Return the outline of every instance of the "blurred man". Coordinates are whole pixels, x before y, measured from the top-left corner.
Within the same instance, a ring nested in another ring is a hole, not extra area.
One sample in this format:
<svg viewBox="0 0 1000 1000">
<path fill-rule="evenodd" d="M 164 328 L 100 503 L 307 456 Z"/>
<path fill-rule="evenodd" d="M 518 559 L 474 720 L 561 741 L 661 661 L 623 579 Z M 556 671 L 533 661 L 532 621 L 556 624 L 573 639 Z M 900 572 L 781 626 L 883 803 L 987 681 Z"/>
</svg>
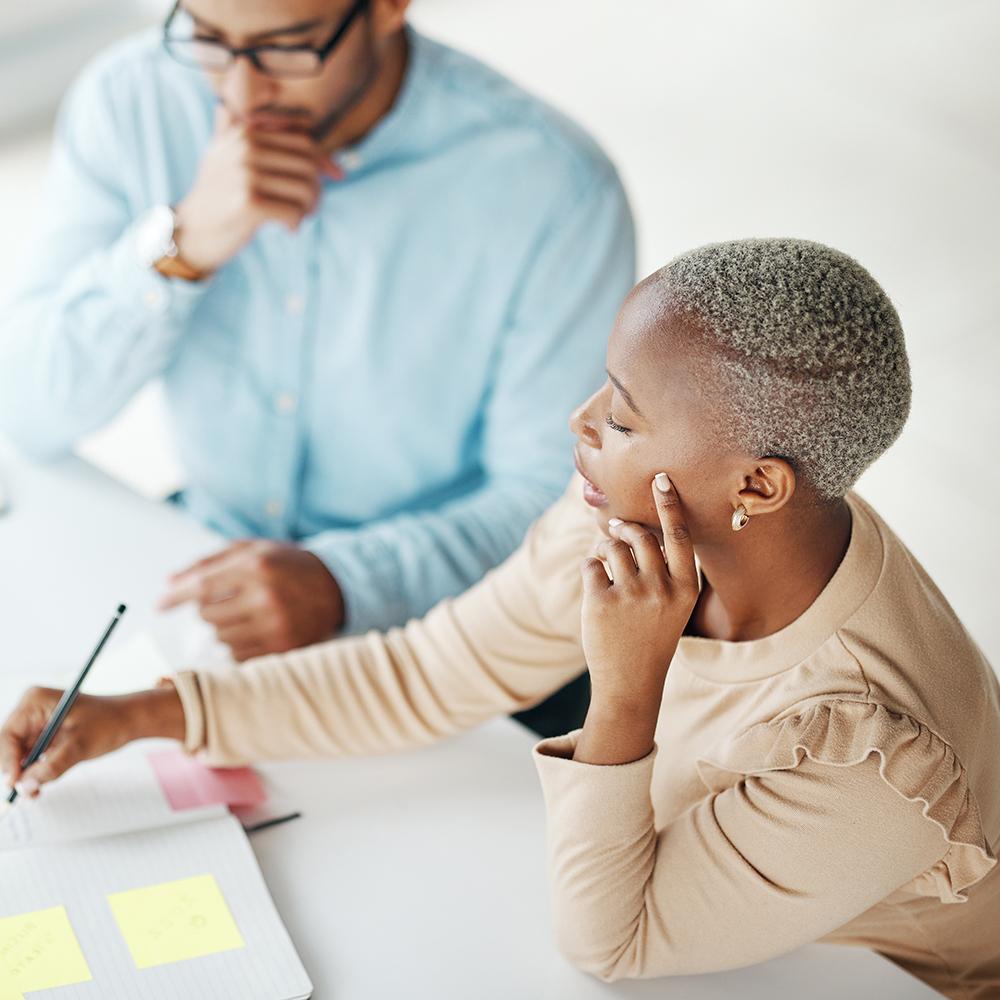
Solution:
<svg viewBox="0 0 1000 1000">
<path fill-rule="evenodd" d="M 612 166 L 592 141 L 557 113 L 473 59 L 423 37 L 405 24 L 406 0 L 180 0 L 160 33 L 117 46 L 85 71 L 62 108 L 36 246 L 24 277 L 0 319 L 0 428 L 30 453 L 57 454 L 113 417 L 146 382 L 162 378 L 187 482 L 179 501 L 199 519 L 238 541 L 169 581 L 164 606 L 192 600 L 239 660 L 343 634 L 398 624 L 468 586 L 512 551 L 530 521 L 557 496 L 572 470 L 567 415 L 601 380 L 602 346 L 634 274 L 633 228 L 624 194 Z"/>
</svg>

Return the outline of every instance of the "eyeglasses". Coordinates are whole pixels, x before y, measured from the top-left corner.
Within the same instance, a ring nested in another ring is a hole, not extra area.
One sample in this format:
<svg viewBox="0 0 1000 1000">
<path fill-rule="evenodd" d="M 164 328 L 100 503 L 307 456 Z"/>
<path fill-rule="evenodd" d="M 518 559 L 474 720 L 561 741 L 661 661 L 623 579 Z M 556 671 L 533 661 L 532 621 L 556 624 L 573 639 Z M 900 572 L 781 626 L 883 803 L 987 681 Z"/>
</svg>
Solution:
<svg viewBox="0 0 1000 1000">
<path fill-rule="evenodd" d="M 195 22 L 181 7 L 181 0 L 177 0 L 164 24 L 163 43 L 167 52 L 178 62 L 210 72 L 222 72 L 231 67 L 240 56 L 246 56 L 257 70 L 269 76 L 283 78 L 306 78 L 319 74 L 323 66 L 359 15 L 369 6 L 370 0 L 356 0 L 340 22 L 329 40 L 319 48 L 298 45 L 292 46 L 266 44 L 239 48 L 232 47 L 219 40 L 198 36 Z"/>
</svg>

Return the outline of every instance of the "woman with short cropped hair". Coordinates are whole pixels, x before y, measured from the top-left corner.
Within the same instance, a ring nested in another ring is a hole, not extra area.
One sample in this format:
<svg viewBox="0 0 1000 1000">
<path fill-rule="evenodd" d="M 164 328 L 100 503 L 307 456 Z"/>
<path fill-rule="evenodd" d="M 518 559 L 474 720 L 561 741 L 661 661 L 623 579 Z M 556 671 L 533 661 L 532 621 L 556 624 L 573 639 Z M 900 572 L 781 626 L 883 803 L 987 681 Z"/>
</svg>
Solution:
<svg viewBox="0 0 1000 1000">
<path fill-rule="evenodd" d="M 820 244 L 783 239 L 725 242 L 685 253 L 636 287 L 622 308 L 607 351 L 608 382 L 572 416 L 579 478 L 533 527 L 518 552 L 475 587 L 402 628 L 260 659 L 226 673 L 182 671 L 159 689 L 118 700 L 83 698 L 45 761 L 22 775 L 18 764 L 59 693 L 35 688 L 3 727 L 2 762 L 29 794 L 72 764 L 139 736 L 172 736 L 221 764 L 264 758 L 379 753 L 422 744 L 540 700 L 588 665 L 594 696 L 583 730 L 541 742 L 534 751 L 548 809 L 551 893 L 558 944 L 574 962 L 604 979 L 695 973 L 755 963 L 817 939 L 875 948 L 951 998 L 1000 997 L 1000 686 L 986 661 L 924 570 L 875 511 L 851 490 L 857 478 L 897 437 L 908 415 L 911 382 L 899 319 L 884 291 L 855 260 Z M 934 485 L 914 474 L 913 502 Z"/>
</svg>

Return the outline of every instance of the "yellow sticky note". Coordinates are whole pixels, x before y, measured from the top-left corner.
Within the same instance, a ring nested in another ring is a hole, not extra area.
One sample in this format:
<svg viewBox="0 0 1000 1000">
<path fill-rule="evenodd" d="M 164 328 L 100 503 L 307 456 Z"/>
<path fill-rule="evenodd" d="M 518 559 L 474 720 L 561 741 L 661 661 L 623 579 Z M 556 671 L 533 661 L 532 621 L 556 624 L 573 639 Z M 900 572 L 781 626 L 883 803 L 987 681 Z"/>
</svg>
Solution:
<svg viewBox="0 0 1000 1000">
<path fill-rule="evenodd" d="M 14 916 L 0 918 L 0 998 L 16 998 L 29 991 L 42 990 L 90 981 L 92 976 L 64 907 L 57 906 Z"/>
<path fill-rule="evenodd" d="M 112 894 L 106 897 L 138 970 L 244 947 L 245 943 L 214 877 L 208 874 Z"/>
</svg>

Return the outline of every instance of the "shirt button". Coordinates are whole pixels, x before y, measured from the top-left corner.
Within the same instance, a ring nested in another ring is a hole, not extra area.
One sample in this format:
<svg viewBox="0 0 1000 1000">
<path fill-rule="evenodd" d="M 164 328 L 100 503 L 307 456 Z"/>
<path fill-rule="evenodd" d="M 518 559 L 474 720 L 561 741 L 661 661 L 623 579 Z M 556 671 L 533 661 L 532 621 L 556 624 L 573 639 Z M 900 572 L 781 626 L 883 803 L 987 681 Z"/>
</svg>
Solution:
<svg viewBox="0 0 1000 1000">
<path fill-rule="evenodd" d="M 284 392 L 276 395 L 274 399 L 274 405 L 277 412 L 283 415 L 289 415 L 295 411 L 297 404 L 297 397 L 292 393 L 288 392 Z"/>
<path fill-rule="evenodd" d="M 280 500 L 273 499 L 268 501 L 265 507 L 265 512 L 269 518 L 278 518 L 283 514 L 284 506 Z"/>
<path fill-rule="evenodd" d="M 340 157 L 340 163 L 343 168 L 348 171 L 355 171 L 361 167 L 362 159 L 359 153 L 352 150 L 350 150 L 343 153 Z"/>
<path fill-rule="evenodd" d="M 293 315 L 300 315 L 304 309 L 304 300 L 301 295 L 291 294 L 285 299 L 285 307 L 288 314 Z"/>
<path fill-rule="evenodd" d="M 146 306 L 152 311 L 159 312 L 163 310 L 166 304 L 166 298 L 162 290 L 158 289 L 149 289 L 144 294 L 143 299 Z"/>
</svg>

